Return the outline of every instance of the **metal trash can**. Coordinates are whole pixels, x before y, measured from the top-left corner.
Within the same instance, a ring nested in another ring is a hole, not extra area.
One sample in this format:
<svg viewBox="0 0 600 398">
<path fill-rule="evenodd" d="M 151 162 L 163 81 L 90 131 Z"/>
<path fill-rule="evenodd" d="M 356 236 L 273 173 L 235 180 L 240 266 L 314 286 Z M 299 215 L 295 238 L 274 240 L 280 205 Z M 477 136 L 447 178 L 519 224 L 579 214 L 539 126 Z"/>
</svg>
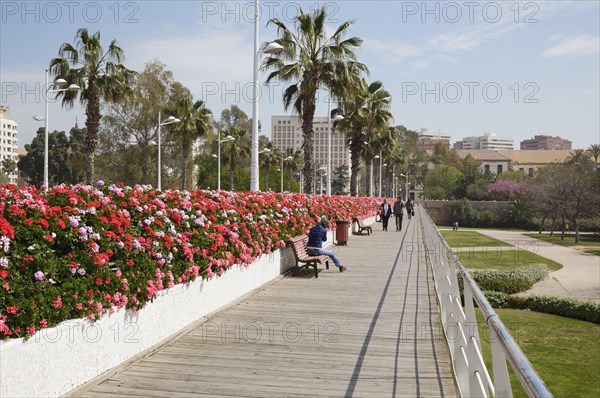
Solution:
<svg viewBox="0 0 600 398">
<path fill-rule="evenodd" d="M 336 221 L 336 235 L 337 245 L 347 245 L 348 237 L 348 231 L 350 222 L 348 221 L 343 220 L 340 220 Z"/>
</svg>

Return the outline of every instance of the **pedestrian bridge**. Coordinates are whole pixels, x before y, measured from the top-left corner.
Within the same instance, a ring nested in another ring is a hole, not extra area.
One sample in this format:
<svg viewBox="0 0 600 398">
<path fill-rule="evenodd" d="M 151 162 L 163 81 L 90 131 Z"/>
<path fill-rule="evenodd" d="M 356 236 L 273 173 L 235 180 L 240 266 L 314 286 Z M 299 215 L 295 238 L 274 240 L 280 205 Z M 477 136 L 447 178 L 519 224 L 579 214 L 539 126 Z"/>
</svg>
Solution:
<svg viewBox="0 0 600 398">
<path fill-rule="evenodd" d="M 310 269 L 296 277 L 283 277 L 255 292 L 164 343 L 141 359 L 126 364 L 72 392 L 70 396 L 85 397 L 135 396 L 156 397 L 174 396 L 181 397 L 281 397 L 288 396 L 341 397 L 399 397 L 512 396 L 506 364 L 510 363 L 527 392 L 533 396 L 551 396 L 546 388 L 487 303 L 482 301 L 479 290 L 459 265 L 458 270 L 465 276 L 465 307 L 461 305 L 454 262 L 445 244 L 424 210 L 417 207 L 417 216 L 405 221 L 403 231 L 395 232 L 391 221 L 388 233 L 376 223 L 373 236 L 351 236 L 348 246 L 333 248 L 349 271 L 340 274 L 334 267 L 321 271 L 317 280 Z M 473 300 L 477 301 L 492 332 L 493 380 L 482 362 L 478 334 Z"/>
</svg>

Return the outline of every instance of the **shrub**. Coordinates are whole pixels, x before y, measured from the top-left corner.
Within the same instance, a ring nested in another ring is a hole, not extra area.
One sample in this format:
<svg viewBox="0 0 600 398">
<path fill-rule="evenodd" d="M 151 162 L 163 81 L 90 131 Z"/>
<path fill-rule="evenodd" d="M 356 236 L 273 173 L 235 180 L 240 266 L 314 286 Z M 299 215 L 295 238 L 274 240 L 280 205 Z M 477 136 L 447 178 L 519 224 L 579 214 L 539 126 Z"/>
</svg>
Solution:
<svg viewBox="0 0 600 398">
<path fill-rule="evenodd" d="M 492 271 L 488 270 L 476 271 L 471 272 L 471 276 L 481 289 L 487 291 L 493 291 L 511 294 L 529 290 L 535 283 L 544 279 L 548 274 L 548 267 L 544 264 L 530 264 L 516 269 L 505 271 Z M 462 291 L 462 278 L 459 278 L 459 285 Z"/>
<path fill-rule="evenodd" d="M 501 308 L 524 309 L 576 319 L 590 322 L 600 324 L 600 303 L 589 302 L 568 298 L 554 296 L 540 295 L 534 295 L 525 297 L 519 296 L 514 296 L 500 292 L 494 291 L 483 291 L 484 294 L 493 308 L 497 309 Z"/>
</svg>

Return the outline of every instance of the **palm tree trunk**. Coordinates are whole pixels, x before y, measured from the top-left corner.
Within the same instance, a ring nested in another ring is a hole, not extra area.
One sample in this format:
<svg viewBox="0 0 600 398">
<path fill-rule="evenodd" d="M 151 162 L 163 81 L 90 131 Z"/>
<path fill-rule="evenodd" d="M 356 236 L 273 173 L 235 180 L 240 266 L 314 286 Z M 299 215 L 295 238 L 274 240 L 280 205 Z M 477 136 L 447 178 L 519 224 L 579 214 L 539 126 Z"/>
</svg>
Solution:
<svg viewBox="0 0 600 398">
<path fill-rule="evenodd" d="M 358 175 L 360 171 L 360 155 L 362 147 L 362 140 L 360 128 L 353 130 L 352 137 L 352 142 L 350 146 L 351 154 L 351 167 L 350 190 L 350 196 L 358 196 Z"/>
<path fill-rule="evenodd" d="M 268 191 L 269 187 L 269 183 L 270 167 L 270 161 L 267 161 L 266 164 L 266 170 L 265 187 L 265 191 Z"/>
<path fill-rule="evenodd" d="M 85 155 L 86 167 L 86 184 L 92 184 L 95 178 L 94 157 L 97 144 L 99 127 L 101 117 L 100 108 L 100 99 L 98 95 L 97 90 L 94 85 L 94 81 L 92 80 L 88 82 L 89 88 L 89 96 L 86 111 L 86 127 L 87 129 Z"/>
<path fill-rule="evenodd" d="M 302 128 L 304 141 L 303 142 L 304 157 L 305 193 L 309 194 L 313 192 L 313 169 L 314 165 L 313 152 L 313 123 L 315 110 L 316 108 L 315 104 L 316 84 L 315 89 L 308 93 L 307 94 L 302 116 Z"/>
</svg>

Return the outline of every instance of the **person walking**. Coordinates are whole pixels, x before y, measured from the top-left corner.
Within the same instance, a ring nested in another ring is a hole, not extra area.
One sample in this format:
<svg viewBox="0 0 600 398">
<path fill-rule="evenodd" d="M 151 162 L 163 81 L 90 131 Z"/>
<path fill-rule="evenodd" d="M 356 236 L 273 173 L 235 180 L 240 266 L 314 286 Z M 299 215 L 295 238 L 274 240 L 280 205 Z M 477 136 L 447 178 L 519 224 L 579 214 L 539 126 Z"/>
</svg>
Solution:
<svg viewBox="0 0 600 398">
<path fill-rule="evenodd" d="M 340 272 L 344 272 L 348 267 L 342 265 L 334 252 L 322 249 L 323 242 L 327 241 L 327 229 L 329 228 L 330 224 L 326 217 L 322 217 L 319 223 L 312 227 L 309 232 L 307 247 L 307 253 L 309 256 L 328 255 Z"/>
<path fill-rule="evenodd" d="M 409 198 L 407 200 L 405 205 L 408 217 L 408 219 L 411 219 L 412 215 L 414 215 L 414 206 L 413 201 Z"/>
<path fill-rule="evenodd" d="M 387 231 L 389 218 L 392 214 L 392 208 L 390 204 L 388 203 L 387 199 L 384 199 L 383 203 L 381 204 L 381 208 L 380 215 L 383 225 L 383 231 Z"/>
<path fill-rule="evenodd" d="M 400 195 L 397 200 L 394 202 L 393 209 L 393 214 L 395 215 L 396 227 L 396 231 L 402 231 L 403 214 L 404 202 L 403 204 L 402 199 Z"/>
</svg>

